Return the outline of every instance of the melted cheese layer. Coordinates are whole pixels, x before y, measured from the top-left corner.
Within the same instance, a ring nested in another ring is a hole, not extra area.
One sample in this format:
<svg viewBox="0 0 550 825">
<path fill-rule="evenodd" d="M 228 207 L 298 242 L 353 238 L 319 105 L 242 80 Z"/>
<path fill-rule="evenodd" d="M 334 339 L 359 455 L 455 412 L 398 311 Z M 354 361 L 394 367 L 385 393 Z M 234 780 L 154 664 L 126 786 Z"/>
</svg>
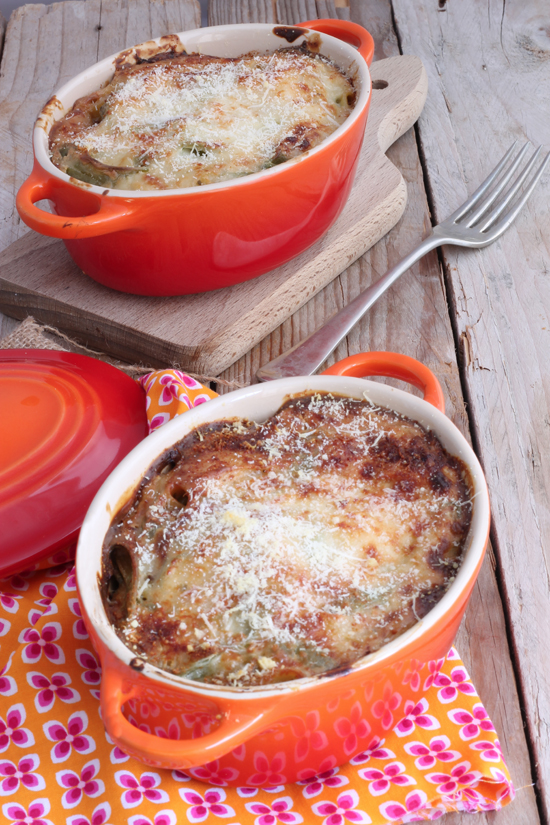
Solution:
<svg viewBox="0 0 550 825">
<path fill-rule="evenodd" d="M 119 67 L 110 83 L 98 92 L 76 101 L 73 107 L 52 129 L 50 136 L 51 161 L 66 173 L 90 183 L 115 188 L 142 190 L 180 188 L 217 182 L 249 174 L 283 162 L 315 146 L 328 136 L 347 118 L 353 107 L 355 93 L 351 80 L 328 59 L 297 48 L 288 48 L 269 54 L 252 53 L 238 58 L 222 58 L 193 54 Z"/>
<path fill-rule="evenodd" d="M 348 665 L 394 638 L 421 618 L 440 599 L 458 569 L 471 515 L 469 475 L 460 461 L 448 455 L 433 434 L 425 432 L 417 423 L 365 402 L 320 395 L 293 400 L 261 427 L 244 421 L 222 422 L 192 433 L 153 469 L 126 513 L 116 519 L 105 543 L 102 590 L 107 610 L 121 638 L 139 656 L 169 671 L 216 684 L 255 685 L 312 675 Z"/>
</svg>

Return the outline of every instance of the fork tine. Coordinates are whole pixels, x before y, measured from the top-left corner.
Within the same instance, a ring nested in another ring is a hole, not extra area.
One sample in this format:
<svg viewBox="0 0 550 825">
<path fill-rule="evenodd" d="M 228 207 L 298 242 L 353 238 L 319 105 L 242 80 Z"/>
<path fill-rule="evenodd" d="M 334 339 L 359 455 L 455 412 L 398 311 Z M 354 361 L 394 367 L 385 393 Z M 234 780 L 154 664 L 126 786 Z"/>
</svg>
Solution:
<svg viewBox="0 0 550 825">
<path fill-rule="evenodd" d="M 479 200 L 487 190 L 495 179 L 506 165 L 513 153 L 517 145 L 517 140 L 512 145 L 500 162 L 487 178 L 478 188 L 469 199 L 462 204 L 454 213 L 447 218 L 445 222 L 455 222 L 468 212 Z"/>
<path fill-rule="evenodd" d="M 513 222 L 523 207 L 530 196 L 543 173 L 550 159 L 550 153 L 548 153 L 543 160 L 529 186 L 520 200 L 511 211 L 507 213 L 501 221 L 491 228 L 487 235 L 487 242 L 489 243 L 501 235 Z"/>
<path fill-rule="evenodd" d="M 470 216 L 462 224 L 468 227 L 472 227 L 487 211 L 497 198 L 503 191 L 515 173 L 526 154 L 529 147 L 527 142 L 522 148 L 505 174 L 498 182 L 495 188 Z"/>
<path fill-rule="evenodd" d="M 478 231 L 483 232 L 487 230 L 491 225 L 495 223 L 497 219 L 507 206 L 513 199 L 528 176 L 533 168 L 542 150 L 542 146 L 538 146 L 531 159 L 499 205 L 489 213 L 481 224 L 477 224 L 474 228 Z"/>
</svg>

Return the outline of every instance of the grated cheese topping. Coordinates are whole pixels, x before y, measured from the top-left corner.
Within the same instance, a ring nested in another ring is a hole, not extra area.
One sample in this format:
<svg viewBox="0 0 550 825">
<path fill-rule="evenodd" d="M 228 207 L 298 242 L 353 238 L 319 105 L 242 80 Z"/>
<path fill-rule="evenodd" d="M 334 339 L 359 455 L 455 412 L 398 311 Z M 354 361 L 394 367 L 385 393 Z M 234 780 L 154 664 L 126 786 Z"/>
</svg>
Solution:
<svg viewBox="0 0 550 825">
<path fill-rule="evenodd" d="M 50 134 L 50 152 L 53 163 L 68 174 L 87 182 L 114 188 L 145 190 L 179 188 L 207 184 L 246 175 L 281 163 L 314 147 L 333 132 L 351 113 L 355 99 L 352 80 L 328 59 L 299 48 L 288 48 L 269 54 L 251 53 L 238 58 L 220 58 L 199 54 L 183 55 L 118 68 L 112 80 L 100 91 L 76 101 L 72 109 L 54 125 Z"/>
<path fill-rule="evenodd" d="M 241 686 L 271 683 L 345 667 L 384 644 L 415 623 L 440 599 L 458 570 L 471 516 L 471 482 L 464 464 L 447 454 L 436 437 L 405 417 L 365 402 L 319 394 L 294 399 L 262 426 L 240 420 L 220 422 L 192 433 L 151 469 L 123 517 L 117 517 L 105 541 L 102 590 L 109 615 L 124 642 L 142 658 L 168 670 L 200 681 Z"/>
</svg>

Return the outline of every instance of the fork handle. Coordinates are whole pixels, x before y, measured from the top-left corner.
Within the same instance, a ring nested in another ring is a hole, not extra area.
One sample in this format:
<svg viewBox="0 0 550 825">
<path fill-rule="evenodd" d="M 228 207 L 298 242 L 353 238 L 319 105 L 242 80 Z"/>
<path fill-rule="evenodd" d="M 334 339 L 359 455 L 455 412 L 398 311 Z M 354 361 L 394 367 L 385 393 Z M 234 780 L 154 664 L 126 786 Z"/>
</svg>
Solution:
<svg viewBox="0 0 550 825">
<path fill-rule="evenodd" d="M 300 343 L 279 356 L 258 370 L 256 376 L 261 382 L 286 377 L 314 374 L 342 340 L 362 317 L 394 282 L 419 259 L 433 249 L 448 241 L 443 237 L 432 234 L 425 239 L 410 253 L 377 281 L 361 293 L 352 301 L 338 312 L 317 330 Z"/>
</svg>

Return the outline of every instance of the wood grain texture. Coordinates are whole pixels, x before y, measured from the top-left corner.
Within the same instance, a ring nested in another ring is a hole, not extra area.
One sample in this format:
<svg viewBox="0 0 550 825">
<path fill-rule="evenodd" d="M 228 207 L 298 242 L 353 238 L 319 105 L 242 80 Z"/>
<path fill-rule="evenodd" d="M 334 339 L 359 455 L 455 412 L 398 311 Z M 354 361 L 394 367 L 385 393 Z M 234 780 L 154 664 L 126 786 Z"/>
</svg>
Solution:
<svg viewBox="0 0 550 825">
<path fill-rule="evenodd" d="M 57 327 L 94 349 L 99 347 L 125 360 L 163 366 L 176 363 L 193 372 L 217 375 L 247 351 L 383 236 L 397 221 L 405 208 L 406 190 L 400 171 L 383 155 L 388 146 L 414 123 L 422 109 L 427 90 L 423 66 L 416 58 L 396 56 L 374 66 L 372 78 L 384 80 L 386 88 L 374 90 L 368 124 L 352 193 L 342 214 L 321 240 L 297 258 L 262 277 L 218 292 L 167 299 L 124 295 L 105 288 L 83 275 L 70 259 L 62 242 L 44 238 L 38 241 L 32 232 L 7 248 L 1 256 L 0 307 L 7 314 L 25 318 L 26 313 Z"/>
<path fill-rule="evenodd" d="M 330 0 L 277 0 L 276 6 L 278 22 L 289 25 L 294 25 L 309 20 L 319 18 L 336 18 L 339 16 L 337 12 L 335 3 Z"/>
<path fill-rule="evenodd" d="M 533 792 L 526 743 L 506 638 L 507 631 L 495 575 L 497 564 L 514 623 L 511 629 L 516 646 L 533 746 L 538 759 L 540 788 L 544 791 L 550 760 L 543 742 L 548 723 L 548 657 L 543 646 L 547 630 L 548 602 L 543 541 L 548 539 L 548 348 L 541 327 L 548 329 L 548 251 L 547 200 L 536 200 L 517 244 L 508 245 L 508 237 L 482 253 L 443 254 L 447 269 L 442 274 L 435 252 L 420 262 L 376 306 L 330 360 L 364 349 L 394 349 L 424 360 L 442 380 L 449 415 L 464 433 L 468 431 L 447 304 L 456 313 L 469 405 L 490 486 L 494 512 L 497 559 L 490 553 L 478 580 L 456 643 L 488 710 L 495 721 L 518 792 L 517 801 L 499 813 L 476 815 L 478 825 L 535 825 L 540 822 Z M 485 174 L 494 154 L 505 148 L 510 130 L 520 135 L 527 126 L 533 136 L 547 123 L 547 18 L 542 3 L 476 5 L 470 0 L 439 12 L 440 0 L 429 0 L 429 6 L 394 0 L 394 10 L 405 52 L 422 56 L 430 71 L 429 103 L 420 131 L 436 218 L 457 204 Z M 258 366 L 298 341 L 412 248 L 431 224 L 414 134 L 408 133 L 387 152 L 404 174 L 410 194 L 407 209 L 395 229 L 224 374 L 250 382 Z M 398 54 L 389 0 L 351 0 L 349 10 L 336 5 L 336 14 L 348 13 L 371 30 L 376 40 L 376 60 Z M 242 21 L 250 3 L 211 0 L 211 24 Z M 446 825 L 464 825 L 474 821 L 469 815 L 446 815 Z M 274 4 L 260 0 L 252 5 L 267 15 Z M 0 194 L 3 218 L 14 199 Z M 2 318 L 2 332 L 10 332 L 14 321 Z M 17 151 L 29 151 L 18 132 Z M 218 19 L 231 6 L 232 20 Z M 506 98 L 508 83 L 516 97 Z M 516 100 L 526 90 L 527 103 Z M 10 224 L 9 240 L 16 236 Z"/>
<path fill-rule="evenodd" d="M 4 43 L 5 33 L 7 25 L 7 21 L 3 14 L 0 11 L 0 57 L 1 59 Z"/>
<path fill-rule="evenodd" d="M 274 3 L 270 0 L 209 0 L 209 11 L 208 15 L 209 25 L 221 25 L 237 23 L 254 23 L 258 22 L 267 23 L 273 23 L 277 22 L 275 12 Z"/>
<path fill-rule="evenodd" d="M 515 223 L 496 244 L 474 253 L 444 249 L 447 282 L 461 348 L 462 366 L 476 442 L 488 479 L 493 511 L 493 536 L 530 739 L 532 744 L 541 808 L 547 821 L 550 817 L 550 658 L 547 647 L 550 634 L 550 361 L 550 176 L 548 172 Z M 412 4 L 403 0 L 395 0 L 393 9 L 405 52 L 419 54 L 430 66 L 430 96 L 419 129 L 436 219 L 453 210 L 486 174 L 515 138 L 548 145 L 550 117 L 550 23 L 548 2 L 533 0 L 523 3 L 449 3 L 439 12 L 436 3 Z"/>
</svg>

